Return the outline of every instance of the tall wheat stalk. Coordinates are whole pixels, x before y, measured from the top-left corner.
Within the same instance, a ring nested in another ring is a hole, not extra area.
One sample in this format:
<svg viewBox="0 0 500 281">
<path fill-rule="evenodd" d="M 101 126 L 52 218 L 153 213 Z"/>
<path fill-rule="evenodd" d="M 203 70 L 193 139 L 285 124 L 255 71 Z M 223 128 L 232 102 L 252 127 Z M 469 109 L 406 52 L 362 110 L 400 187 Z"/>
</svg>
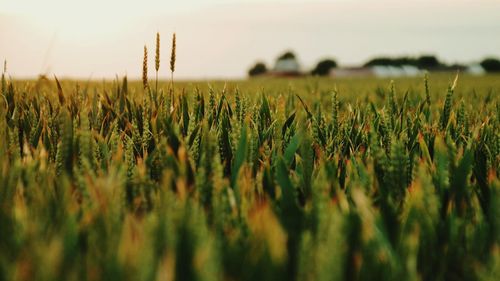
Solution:
<svg viewBox="0 0 500 281">
<path fill-rule="evenodd" d="M 155 82 L 155 89 L 157 93 L 158 91 L 158 74 L 160 66 L 160 35 L 157 31 L 156 38 L 156 43 L 155 62 L 156 77 Z"/>
<path fill-rule="evenodd" d="M 147 52 L 147 48 L 148 47 L 144 46 L 143 67 L 142 76 L 143 84 L 143 88 L 146 89 L 148 88 L 148 84 L 147 67 L 147 56 L 148 56 Z"/>
<path fill-rule="evenodd" d="M 172 46 L 170 63 L 171 77 L 171 87 L 173 91 L 173 75 L 175 71 L 176 52 L 176 35 L 174 32 L 172 39 Z"/>
</svg>

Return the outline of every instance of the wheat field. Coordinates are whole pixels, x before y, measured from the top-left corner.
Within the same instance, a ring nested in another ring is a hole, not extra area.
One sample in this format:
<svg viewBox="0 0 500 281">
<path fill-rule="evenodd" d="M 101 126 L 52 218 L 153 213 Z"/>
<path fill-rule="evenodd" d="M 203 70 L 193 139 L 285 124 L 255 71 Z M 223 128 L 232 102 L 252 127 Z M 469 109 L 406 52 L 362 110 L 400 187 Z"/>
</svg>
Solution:
<svg viewBox="0 0 500 281">
<path fill-rule="evenodd" d="M 38 80 L 17 80 L 2 74 L 0 113 L 0 280 L 497 280 L 500 276 L 500 78 L 497 74 L 479 77 L 449 73 L 433 74 L 423 77 L 390 80 L 370 78 L 354 79 L 307 78 L 295 79 L 262 78 L 243 81 L 175 81 L 175 46 L 172 50 L 168 79 L 162 79 L 159 54 L 155 54 L 155 74 L 147 75 L 147 50 L 144 46 L 143 81 L 128 81 L 126 77 L 106 82 L 61 80 L 43 77 Z"/>
</svg>

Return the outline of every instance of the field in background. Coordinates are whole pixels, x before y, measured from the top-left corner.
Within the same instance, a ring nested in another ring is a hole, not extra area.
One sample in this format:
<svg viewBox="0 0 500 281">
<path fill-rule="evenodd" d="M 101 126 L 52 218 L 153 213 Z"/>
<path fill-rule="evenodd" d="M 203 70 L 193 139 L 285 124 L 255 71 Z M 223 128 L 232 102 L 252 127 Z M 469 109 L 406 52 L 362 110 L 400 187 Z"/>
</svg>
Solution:
<svg viewBox="0 0 500 281">
<path fill-rule="evenodd" d="M 402 95 L 407 89 L 412 97 L 424 90 L 423 77 L 393 78 L 328 78 L 318 77 L 296 78 L 272 78 L 266 77 L 243 80 L 234 80 L 224 81 L 220 80 L 206 81 L 176 81 L 175 86 L 178 91 L 184 90 L 191 93 L 196 87 L 205 92 L 211 87 L 217 90 L 222 90 L 225 85 L 228 91 L 233 91 L 237 87 L 243 92 L 247 92 L 251 95 L 256 96 L 260 93 L 264 92 L 269 95 L 286 94 L 290 92 L 305 95 L 301 98 L 321 97 L 329 99 L 323 95 L 336 87 L 340 96 L 350 101 L 372 96 L 379 90 L 387 90 L 392 79 Z M 476 76 L 464 74 L 459 74 L 459 81 L 455 94 L 458 98 L 480 95 L 494 94 L 500 91 L 500 75 L 495 74 Z M 455 77 L 456 73 L 437 73 L 429 76 L 429 83 L 432 87 L 431 91 L 436 94 L 444 92 Z M 95 89 L 99 90 L 108 89 L 117 81 L 106 80 L 102 81 L 86 81 L 64 80 L 60 82 L 64 88 L 68 86 L 71 91 L 77 83 L 81 88 Z M 33 89 L 38 84 L 48 87 L 49 91 L 54 91 L 56 86 L 54 82 L 46 82 L 38 83 L 33 80 L 14 81 L 20 88 Z M 130 80 L 129 85 L 131 92 L 142 92 L 142 82 L 138 80 Z M 170 82 L 160 80 L 159 87 L 164 89 L 169 87 Z"/>
<path fill-rule="evenodd" d="M 173 90 L 168 82 L 160 81 L 158 91 L 152 81 L 145 90 L 142 82 L 114 81 L 103 82 L 67 81 L 2 81 L 0 111 L 0 280 L 415 280 L 497 280 L 500 275 L 500 76 L 460 76 L 454 82 L 455 74 L 436 74 L 428 78 L 374 79 L 326 79 L 322 78 L 276 79 L 268 78 L 226 82 L 175 81 Z"/>
</svg>

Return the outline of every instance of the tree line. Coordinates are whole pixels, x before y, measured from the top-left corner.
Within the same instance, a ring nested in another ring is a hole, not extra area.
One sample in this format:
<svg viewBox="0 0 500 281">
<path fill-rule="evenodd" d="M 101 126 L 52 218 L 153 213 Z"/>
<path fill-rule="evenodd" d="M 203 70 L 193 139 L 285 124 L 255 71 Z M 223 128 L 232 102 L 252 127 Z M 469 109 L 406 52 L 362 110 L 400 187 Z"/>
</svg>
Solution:
<svg viewBox="0 0 500 281">
<path fill-rule="evenodd" d="M 430 55 L 424 55 L 416 57 L 405 56 L 395 57 L 376 57 L 364 63 L 359 67 L 387 66 L 400 67 L 406 65 L 413 66 L 423 70 L 436 71 L 455 69 L 464 69 L 467 67 L 462 64 L 447 64 L 439 60 L 436 56 Z M 319 76 L 327 76 L 331 70 L 338 67 L 338 64 L 336 60 L 332 58 L 324 58 L 319 61 L 312 70 L 307 71 L 308 74 Z M 489 73 L 500 73 L 500 60 L 496 58 L 491 57 L 484 59 L 479 63 L 484 70 Z M 264 62 L 258 60 L 248 71 L 248 76 L 258 76 L 270 72 L 270 70 Z M 288 51 L 277 57 L 276 62 L 287 60 L 297 60 L 297 56 L 292 51 Z"/>
</svg>

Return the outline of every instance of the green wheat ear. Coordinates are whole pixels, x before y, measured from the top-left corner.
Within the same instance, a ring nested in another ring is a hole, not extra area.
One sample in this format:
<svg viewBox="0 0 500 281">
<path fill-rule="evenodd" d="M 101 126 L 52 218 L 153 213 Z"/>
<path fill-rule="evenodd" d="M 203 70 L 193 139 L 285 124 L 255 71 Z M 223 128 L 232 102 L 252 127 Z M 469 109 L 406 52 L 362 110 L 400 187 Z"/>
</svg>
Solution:
<svg viewBox="0 0 500 281">
<path fill-rule="evenodd" d="M 332 120 L 334 131 L 335 132 L 337 132 L 339 125 L 338 121 L 339 109 L 338 92 L 336 88 L 335 88 L 332 93 Z"/>
<path fill-rule="evenodd" d="M 57 173 L 60 176 L 64 171 L 68 174 L 72 174 L 73 156 L 73 123 L 70 114 L 67 109 L 63 109 L 59 120 L 61 128 L 61 132 L 60 141 L 57 145 L 56 163 Z"/>
<path fill-rule="evenodd" d="M 175 71 L 176 53 L 176 35 L 177 34 L 173 33 L 172 40 L 172 45 L 170 62 L 171 78 L 171 91 L 173 94 L 173 76 Z"/>
<path fill-rule="evenodd" d="M 160 36 L 159 32 L 157 32 L 156 37 L 156 41 L 155 60 L 155 68 L 156 72 L 155 87 L 156 93 L 158 90 L 158 74 L 160 67 Z"/>
<path fill-rule="evenodd" d="M 452 110 L 452 101 L 454 90 L 456 87 L 458 79 L 458 73 L 457 73 L 452 83 L 448 88 L 446 97 L 441 117 L 441 130 L 445 130 L 448 125 Z"/>
<path fill-rule="evenodd" d="M 426 100 L 425 101 L 428 107 L 430 107 L 431 102 L 430 91 L 429 84 L 428 73 L 426 72 L 424 76 L 424 84 Z"/>
<path fill-rule="evenodd" d="M 65 101 L 65 99 L 61 85 L 57 77 L 54 74 L 55 82 L 56 80 L 57 90 L 58 98 L 61 106 L 64 105 Z"/>
</svg>

